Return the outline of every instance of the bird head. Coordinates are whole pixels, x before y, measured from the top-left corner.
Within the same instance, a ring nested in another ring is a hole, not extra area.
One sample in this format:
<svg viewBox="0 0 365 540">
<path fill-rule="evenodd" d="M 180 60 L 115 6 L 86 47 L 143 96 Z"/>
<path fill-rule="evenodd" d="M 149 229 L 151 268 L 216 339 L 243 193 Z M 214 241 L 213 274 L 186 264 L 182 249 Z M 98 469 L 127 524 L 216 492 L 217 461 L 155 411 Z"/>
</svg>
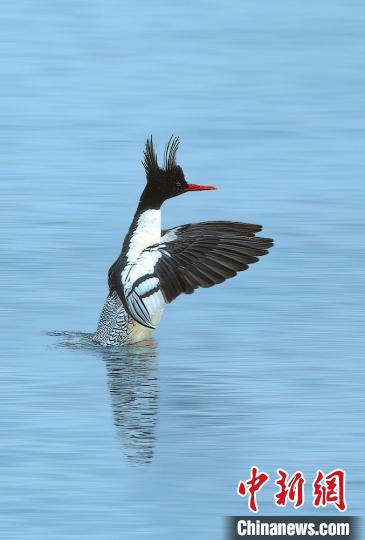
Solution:
<svg viewBox="0 0 365 540">
<path fill-rule="evenodd" d="M 146 142 L 142 164 L 145 168 L 147 183 L 144 193 L 145 197 L 149 197 L 153 201 L 161 205 L 165 200 L 182 194 L 191 191 L 215 190 L 217 188 L 213 186 L 207 186 L 195 184 L 191 184 L 186 181 L 182 168 L 176 162 L 176 155 L 180 141 L 178 137 L 171 136 L 165 148 L 163 168 L 159 166 L 156 153 L 154 149 L 152 135 Z"/>
</svg>

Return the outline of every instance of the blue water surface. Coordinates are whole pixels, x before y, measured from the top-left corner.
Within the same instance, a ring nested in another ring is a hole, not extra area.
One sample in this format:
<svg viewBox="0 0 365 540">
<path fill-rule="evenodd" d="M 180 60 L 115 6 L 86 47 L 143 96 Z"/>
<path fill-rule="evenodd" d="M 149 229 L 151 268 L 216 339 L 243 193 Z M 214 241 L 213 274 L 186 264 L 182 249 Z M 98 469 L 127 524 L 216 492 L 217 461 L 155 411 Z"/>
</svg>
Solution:
<svg viewBox="0 0 365 540">
<path fill-rule="evenodd" d="M 356 0 L 290 1 L 260 2 L 256 0 L 211 1 L 71 0 L 2 1 L 0 89 L 1 251 L 0 500 L 0 537 L 9 540 L 222 539 L 224 515 L 247 514 L 247 501 L 236 496 L 237 481 L 248 477 L 250 466 L 257 465 L 273 477 L 258 495 L 260 513 L 295 513 L 291 507 L 276 509 L 273 500 L 276 467 L 307 474 L 306 503 L 298 513 L 320 513 L 311 504 L 311 483 L 316 471 L 341 467 L 347 471 L 347 501 L 351 515 L 362 515 L 364 499 L 364 248 L 365 88 L 364 3 Z M 217 184 L 218 192 L 191 194 L 168 201 L 162 210 L 164 227 L 202 220 L 226 219 L 262 223 L 266 235 L 275 238 L 275 248 L 253 268 L 221 286 L 178 299 L 167 308 L 152 345 L 109 349 L 92 345 L 81 332 L 94 331 L 107 290 L 107 270 L 117 255 L 145 181 L 141 161 L 144 140 L 153 132 L 160 153 L 172 132 L 181 136 L 179 158 L 189 182 Z M 331 506 L 321 512 L 338 513 Z"/>
</svg>

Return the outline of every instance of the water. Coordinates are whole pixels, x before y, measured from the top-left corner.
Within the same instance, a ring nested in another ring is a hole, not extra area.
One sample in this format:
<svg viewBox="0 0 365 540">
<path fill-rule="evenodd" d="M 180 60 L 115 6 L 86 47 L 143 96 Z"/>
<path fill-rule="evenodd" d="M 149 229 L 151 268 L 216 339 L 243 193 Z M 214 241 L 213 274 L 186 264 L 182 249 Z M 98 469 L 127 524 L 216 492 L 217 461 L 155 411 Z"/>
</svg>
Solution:
<svg viewBox="0 0 365 540">
<path fill-rule="evenodd" d="M 2 286 L 1 435 L 0 486 L 1 537 L 8 539 L 117 539 L 223 539 L 223 516 L 247 513 L 247 503 L 234 493 L 238 480 L 248 477 L 249 467 L 255 464 L 273 476 L 277 467 L 303 470 L 307 476 L 305 513 L 313 512 L 309 485 L 317 468 L 346 470 L 349 513 L 363 514 L 364 489 L 363 304 L 364 203 L 364 4 L 358 1 L 260 2 L 153 2 L 104 0 L 49 2 L 6 1 L 2 2 L 1 123 Z M 94 331 L 106 291 L 106 271 L 116 256 L 144 182 L 141 161 L 143 141 L 152 132 L 160 150 L 172 132 L 183 139 L 179 159 L 190 182 L 218 184 L 220 191 L 187 195 L 168 202 L 163 209 L 164 226 L 209 219 L 239 219 L 263 224 L 265 234 L 275 238 L 276 246 L 259 264 L 224 285 L 179 299 L 169 306 L 151 345 L 124 349 L 94 347 L 82 332 Z M 294 512 L 275 508 L 272 501 L 275 486 L 269 485 L 258 495 L 261 513 Z"/>
</svg>

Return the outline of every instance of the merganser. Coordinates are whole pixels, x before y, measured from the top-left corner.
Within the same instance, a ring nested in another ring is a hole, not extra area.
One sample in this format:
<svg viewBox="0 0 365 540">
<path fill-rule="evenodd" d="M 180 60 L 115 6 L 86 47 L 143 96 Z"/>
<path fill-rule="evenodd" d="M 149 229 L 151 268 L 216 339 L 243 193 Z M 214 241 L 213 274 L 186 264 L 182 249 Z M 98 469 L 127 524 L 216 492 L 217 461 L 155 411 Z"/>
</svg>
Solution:
<svg viewBox="0 0 365 540">
<path fill-rule="evenodd" d="M 263 228 L 259 225 L 227 221 L 211 221 L 183 225 L 161 231 L 161 206 L 165 200 L 191 191 L 216 190 L 215 186 L 205 186 L 187 183 L 182 169 L 176 162 L 176 153 L 179 146 L 179 138 L 172 136 L 165 148 L 163 168 L 159 166 L 151 135 L 146 142 L 143 161 L 147 182 L 139 201 L 132 223 L 126 236 L 119 256 L 109 269 L 108 277 L 109 293 L 101 313 L 97 329 L 93 336 L 93 340 L 103 345 L 130 344 L 148 339 L 160 321 L 164 307 L 182 293 L 191 294 L 197 287 L 210 287 L 236 275 L 240 271 L 246 270 L 249 264 L 257 262 L 259 256 L 265 255 L 273 244 L 272 239 L 254 236 Z"/>
</svg>

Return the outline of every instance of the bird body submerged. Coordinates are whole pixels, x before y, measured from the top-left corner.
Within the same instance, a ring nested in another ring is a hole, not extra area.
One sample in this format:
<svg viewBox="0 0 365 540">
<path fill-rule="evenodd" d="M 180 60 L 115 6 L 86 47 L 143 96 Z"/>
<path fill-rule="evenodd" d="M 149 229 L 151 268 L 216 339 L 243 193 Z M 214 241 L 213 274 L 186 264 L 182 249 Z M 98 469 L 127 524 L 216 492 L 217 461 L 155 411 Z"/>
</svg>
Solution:
<svg viewBox="0 0 365 540">
<path fill-rule="evenodd" d="M 154 329 L 140 324 L 130 316 L 116 290 L 111 290 L 104 304 L 99 320 L 97 330 L 94 335 L 94 340 L 104 345 L 121 344 L 132 344 L 150 338 Z M 124 258 L 124 268 L 122 265 L 121 272 L 125 279 L 129 274 L 129 282 L 142 276 L 147 269 L 142 263 L 136 264 L 139 256 L 145 249 L 155 244 L 159 244 L 161 237 L 161 210 L 152 209 L 143 211 L 138 217 L 136 226 L 130 238 Z M 153 312 L 152 319 L 153 326 L 157 326 L 162 315 L 163 307 Z M 156 278 L 148 278 L 145 282 L 144 289 L 148 291 L 148 286 L 153 285 Z"/>
<path fill-rule="evenodd" d="M 197 287 L 210 287 L 236 275 L 238 271 L 246 270 L 249 264 L 257 262 L 259 256 L 265 255 L 273 243 L 271 239 L 255 236 L 262 226 L 238 222 L 218 221 L 183 225 L 161 232 L 161 205 L 167 199 L 189 191 L 198 191 L 217 188 L 186 183 L 182 170 L 176 163 L 176 152 L 180 140 L 171 137 L 165 151 L 164 169 L 159 167 L 151 138 L 147 141 L 143 164 L 146 170 L 147 184 L 143 192 L 135 215 L 119 256 L 109 270 L 109 294 L 105 302 L 93 340 L 103 345 L 135 343 L 149 338 L 160 321 L 164 307 L 182 293 L 191 294 Z"/>
</svg>

